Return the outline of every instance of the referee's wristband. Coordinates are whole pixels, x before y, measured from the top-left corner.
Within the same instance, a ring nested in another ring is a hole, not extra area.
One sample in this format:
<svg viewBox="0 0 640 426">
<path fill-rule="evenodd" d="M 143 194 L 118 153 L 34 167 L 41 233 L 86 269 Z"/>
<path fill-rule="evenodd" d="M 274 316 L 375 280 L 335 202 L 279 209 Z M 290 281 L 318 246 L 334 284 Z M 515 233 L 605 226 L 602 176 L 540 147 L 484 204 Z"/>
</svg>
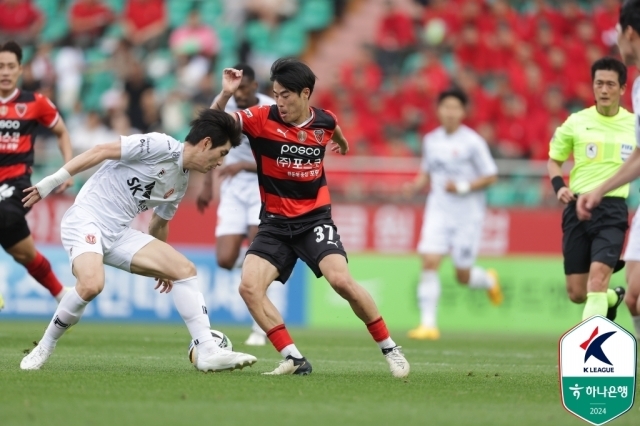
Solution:
<svg viewBox="0 0 640 426">
<path fill-rule="evenodd" d="M 551 183 L 556 194 L 557 194 L 560 189 L 566 187 L 566 185 L 562 176 L 556 176 L 551 179 Z"/>
<path fill-rule="evenodd" d="M 41 198 L 45 198 L 54 189 L 72 177 L 67 170 L 62 167 L 55 173 L 51 175 L 46 177 L 39 182 L 35 185 Z"/>
</svg>

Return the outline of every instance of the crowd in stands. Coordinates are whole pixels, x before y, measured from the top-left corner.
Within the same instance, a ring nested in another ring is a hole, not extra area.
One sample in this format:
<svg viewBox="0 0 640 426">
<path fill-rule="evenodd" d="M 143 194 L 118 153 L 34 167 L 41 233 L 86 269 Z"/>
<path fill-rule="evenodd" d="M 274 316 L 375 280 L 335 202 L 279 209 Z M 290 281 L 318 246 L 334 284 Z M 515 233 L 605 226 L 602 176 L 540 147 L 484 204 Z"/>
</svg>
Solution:
<svg viewBox="0 0 640 426">
<path fill-rule="evenodd" d="M 360 57 L 343 67 L 339 79 L 331 90 L 321 94 L 320 104 L 338 111 L 350 140 L 362 142 L 353 146 L 377 155 L 410 155 L 419 152 L 421 135 L 437 126 L 434 101 L 438 91 L 456 84 L 469 94 L 471 101 L 470 115 L 467 121 L 485 137 L 497 157 L 547 159 L 548 143 L 555 129 L 573 111 L 593 104 L 590 64 L 604 55 L 618 55 L 615 30 L 620 4 L 619 0 L 604 0 L 592 3 L 567 0 L 556 2 L 541 0 L 524 1 L 490 0 L 418 0 L 418 12 L 411 14 L 389 2 L 384 18 L 380 21 L 374 48 L 364 49 Z M 631 108 L 629 89 L 622 104 Z M 637 75 L 632 70 L 629 81 Z M 396 143 L 397 138 L 409 143 Z"/>
<path fill-rule="evenodd" d="M 329 85 L 313 94 L 314 104 L 335 111 L 355 155 L 400 156 L 419 155 L 422 135 L 436 126 L 435 99 L 438 92 L 454 84 L 468 92 L 471 102 L 468 123 L 485 137 L 497 157 L 545 159 L 552 132 L 574 110 L 593 104 L 589 65 L 604 55 L 617 55 L 615 27 L 620 0 L 584 1 L 508 0 L 413 0 L 414 9 L 403 7 L 411 1 L 387 1 L 373 45 L 363 46 L 359 54 L 340 68 Z M 125 133 L 160 131 L 183 137 L 195 110 L 208 105 L 215 94 L 221 69 L 243 60 L 251 63 L 265 82 L 271 61 L 280 56 L 303 54 L 310 38 L 341 19 L 347 0 L 0 0 L 0 38 L 17 40 L 26 47 L 22 88 L 43 92 L 55 102 L 67 121 L 77 152 Z M 629 89 L 622 104 L 630 108 Z"/>
</svg>

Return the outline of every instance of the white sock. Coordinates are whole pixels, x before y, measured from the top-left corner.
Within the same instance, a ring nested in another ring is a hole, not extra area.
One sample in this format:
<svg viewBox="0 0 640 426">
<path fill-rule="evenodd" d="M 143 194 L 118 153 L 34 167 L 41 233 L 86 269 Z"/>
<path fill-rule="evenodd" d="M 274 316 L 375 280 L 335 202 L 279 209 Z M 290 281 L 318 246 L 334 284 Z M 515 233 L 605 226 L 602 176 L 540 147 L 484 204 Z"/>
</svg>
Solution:
<svg viewBox="0 0 640 426">
<path fill-rule="evenodd" d="M 477 289 L 488 290 L 494 286 L 494 282 L 492 278 L 487 273 L 483 268 L 476 266 L 471 268 L 470 277 L 469 288 L 473 289 Z"/>
<path fill-rule="evenodd" d="M 205 353 L 213 351 L 217 348 L 213 342 L 213 338 L 210 332 L 210 323 L 203 295 L 199 290 L 198 277 L 194 276 L 183 280 L 175 281 L 171 293 L 177 310 L 184 321 L 188 329 L 193 340 L 197 342 L 196 344 L 200 353 Z"/>
<path fill-rule="evenodd" d="M 284 348 L 280 351 L 281 355 L 286 358 L 286 357 L 290 355 L 291 356 L 298 359 L 303 358 L 302 354 L 299 351 L 295 345 L 296 344 L 290 344 Z"/>
<path fill-rule="evenodd" d="M 378 345 L 380 349 L 389 349 L 393 348 L 397 346 L 395 342 L 390 338 L 392 337 L 390 337 L 378 342 L 376 342 Z"/>
<path fill-rule="evenodd" d="M 40 342 L 41 345 L 49 349 L 53 349 L 60 338 L 69 327 L 78 323 L 84 311 L 86 306 L 89 302 L 82 299 L 74 288 L 66 292 L 66 293 L 60 302 L 52 319 L 46 330 L 44 335 Z"/>
<path fill-rule="evenodd" d="M 239 255 L 235 262 L 234 267 L 235 268 L 241 269 L 245 258 L 246 256 L 247 249 L 245 248 L 241 248 Z"/>
<path fill-rule="evenodd" d="M 421 279 L 418 288 L 418 298 L 421 317 L 421 324 L 426 327 L 435 328 L 436 326 L 437 306 L 441 293 L 441 285 L 439 279 L 438 272 L 433 270 L 424 270 L 421 275 Z"/>
<path fill-rule="evenodd" d="M 636 336 L 639 341 L 640 339 L 640 315 L 636 316 L 634 316 L 632 317 L 636 333 Z"/>
</svg>

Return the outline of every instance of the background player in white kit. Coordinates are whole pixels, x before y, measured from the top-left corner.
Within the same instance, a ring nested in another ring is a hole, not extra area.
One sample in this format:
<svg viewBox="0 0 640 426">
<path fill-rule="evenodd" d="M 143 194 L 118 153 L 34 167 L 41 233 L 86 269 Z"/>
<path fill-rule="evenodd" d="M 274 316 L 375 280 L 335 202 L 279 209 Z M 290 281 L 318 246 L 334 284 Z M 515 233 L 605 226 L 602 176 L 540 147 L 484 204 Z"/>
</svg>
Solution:
<svg viewBox="0 0 640 426">
<path fill-rule="evenodd" d="M 474 265 L 479 248 L 486 208 L 484 189 L 497 181 L 497 167 L 491 156 L 486 142 L 473 130 L 462 124 L 468 99 L 461 90 L 451 89 L 439 94 L 437 112 L 441 126 L 426 135 L 423 141 L 423 158 L 420 171 L 415 180 L 405 188 L 407 195 L 413 195 L 430 183 L 430 190 L 426 206 L 418 251 L 423 256 L 423 268 L 418 288 L 418 299 L 421 316 L 421 325 L 408 333 L 410 338 L 436 340 L 440 335 L 436 322 L 437 305 L 441 292 L 438 270 L 444 256 L 450 254 L 455 267 L 457 281 L 474 289 L 486 290 L 492 303 L 499 306 L 503 298 L 495 271 L 488 271 Z"/>
<path fill-rule="evenodd" d="M 216 240 L 216 256 L 218 265 L 222 268 L 229 270 L 236 268 L 241 269 L 245 256 L 241 252 L 242 244 L 246 237 L 250 245 L 257 233 L 260 220 L 261 201 L 255 160 L 247 137 L 242 135 L 241 144 L 225 157 L 223 166 L 215 171 L 218 178 L 223 179 L 220 189 L 220 200 L 217 211 Z M 233 68 L 243 71 L 242 81 L 225 108 L 225 112 L 232 113 L 258 105 L 272 105 L 276 102 L 270 97 L 257 92 L 258 88 L 254 70 L 249 65 L 239 64 Z M 204 212 L 211 201 L 213 192 L 213 169 L 206 174 L 205 182 L 197 200 L 197 205 L 200 212 Z M 267 291 L 267 296 L 280 312 L 282 312 L 284 299 L 284 286 L 279 282 L 274 282 Z M 252 330 L 245 344 L 255 346 L 266 345 L 267 338 L 265 333 L 254 320 Z"/>
<path fill-rule="evenodd" d="M 39 344 L 22 360 L 20 367 L 25 370 L 39 369 L 51 355 L 58 340 L 67 329 L 79 321 L 87 304 L 101 292 L 105 284 L 104 263 L 135 274 L 157 278 L 161 292 L 172 292 L 175 305 L 198 348 L 196 367 L 204 371 L 232 370 L 256 363 L 256 358 L 250 355 L 223 350 L 216 345 L 210 332 L 210 324 L 203 296 L 200 292 L 195 265 L 166 243 L 168 225 L 186 191 L 190 169 L 205 173 L 220 164 L 222 157 L 240 143 L 240 130 L 229 115 L 212 110 L 204 110 L 194 122 L 184 144 L 165 134 L 155 133 L 122 136 L 120 141 L 96 146 L 69 161 L 59 171 L 26 190 L 25 206 L 29 207 L 50 193 L 54 188 L 74 175 L 108 160 L 85 184 L 61 222 L 61 240 L 69 256 L 73 273 L 77 279 L 76 287 L 68 291 L 61 301 Z M 130 228 L 130 224 L 136 215 L 151 208 L 155 210 L 147 234 Z"/>
<path fill-rule="evenodd" d="M 633 83 L 632 96 L 633 109 L 636 116 L 636 147 L 617 173 L 593 191 L 578 197 L 577 204 L 578 217 L 582 220 L 589 220 L 593 209 L 600 204 L 605 194 L 640 177 L 640 76 Z M 628 243 L 623 258 L 626 263 L 626 276 L 628 288 L 625 297 L 625 302 L 632 316 L 637 338 L 640 339 L 640 222 L 639 209 L 636 213 L 632 222 Z M 618 33 L 618 46 L 625 65 L 633 65 L 640 66 L 640 0 L 628 0 L 623 5 L 620 11 L 619 23 L 617 27 Z"/>
</svg>

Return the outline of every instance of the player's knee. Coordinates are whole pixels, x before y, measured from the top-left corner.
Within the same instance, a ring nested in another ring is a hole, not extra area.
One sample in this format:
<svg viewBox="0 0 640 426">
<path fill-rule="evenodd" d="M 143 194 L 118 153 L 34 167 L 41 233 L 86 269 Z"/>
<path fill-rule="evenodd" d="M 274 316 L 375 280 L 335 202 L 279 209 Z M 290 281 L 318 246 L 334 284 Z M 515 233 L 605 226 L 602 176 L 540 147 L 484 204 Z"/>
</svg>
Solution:
<svg viewBox="0 0 640 426">
<path fill-rule="evenodd" d="M 457 269 L 456 272 L 456 279 L 459 284 L 466 285 L 469 283 L 470 279 L 470 270 L 461 270 Z"/>
<path fill-rule="evenodd" d="M 247 280 L 243 278 L 241 281 L 239 288 L 239 292 L 242 298 L 246 304 L 250 304 L 258 300 L 260 293 L 258 285 L 254 282 Z"/>
<path fill-rule="evenodd" d="M 26 266 L 26 265 L 30 264 L 34 260 L 36 256 L 36 252 L 34 250 L 33 252 L 29 251 L 18 251 L 11 253 L 11 254 L 14 260 L 18 263 Z"/>
<path fill-rule="evenodd" d="M 221 254 L 217 254 L 217 263 L 219 267 L 227 270 L 231 270 L 235 267 L 236 259 L 232 256 L 226 253 L 219 253 Z"/>
<path fill-rule="evenodd" d="M 624 301 L 626 305 L 632 314 L 637 311 L 638 303 L 638 297 L 629 292 L 628 291 L 625 295 Z"/>
<path fill-rule="evenodd" d="M 104 279 L 96 275 L 94 276 L 88 276 L 84 277 L 77 282 L 76 289 L 80 297 L 84 300 L 89 301 L 93 299 L 99 295 L 102 291 L 104 287 Z"/>
<path fill-rule="evenodd" d="M 193 277 L 197 275 L 197 270 L 193 262 L 190 261 L 185 258 L 183 261 L 176 265 L 173 273 L 174 277 L 174 280 L 181 280 Z"/>
<path fill-rule="evenodd" d="M 339 295 L 345 299 L 349 300 L 354 291 L 354 287 L 357 285 L 351 278 L 348 274 L 337 274 L 330 278 L 329 282 L 332 287 Z"/>
<path fill-rule="evenodd" d="M 586 292 L 581 290 L 577 290 L 569 287 L 567 290 L 569 298 L 573 303 L 580 304 L 584 303 L 586 300 Z"/>
</svg>

